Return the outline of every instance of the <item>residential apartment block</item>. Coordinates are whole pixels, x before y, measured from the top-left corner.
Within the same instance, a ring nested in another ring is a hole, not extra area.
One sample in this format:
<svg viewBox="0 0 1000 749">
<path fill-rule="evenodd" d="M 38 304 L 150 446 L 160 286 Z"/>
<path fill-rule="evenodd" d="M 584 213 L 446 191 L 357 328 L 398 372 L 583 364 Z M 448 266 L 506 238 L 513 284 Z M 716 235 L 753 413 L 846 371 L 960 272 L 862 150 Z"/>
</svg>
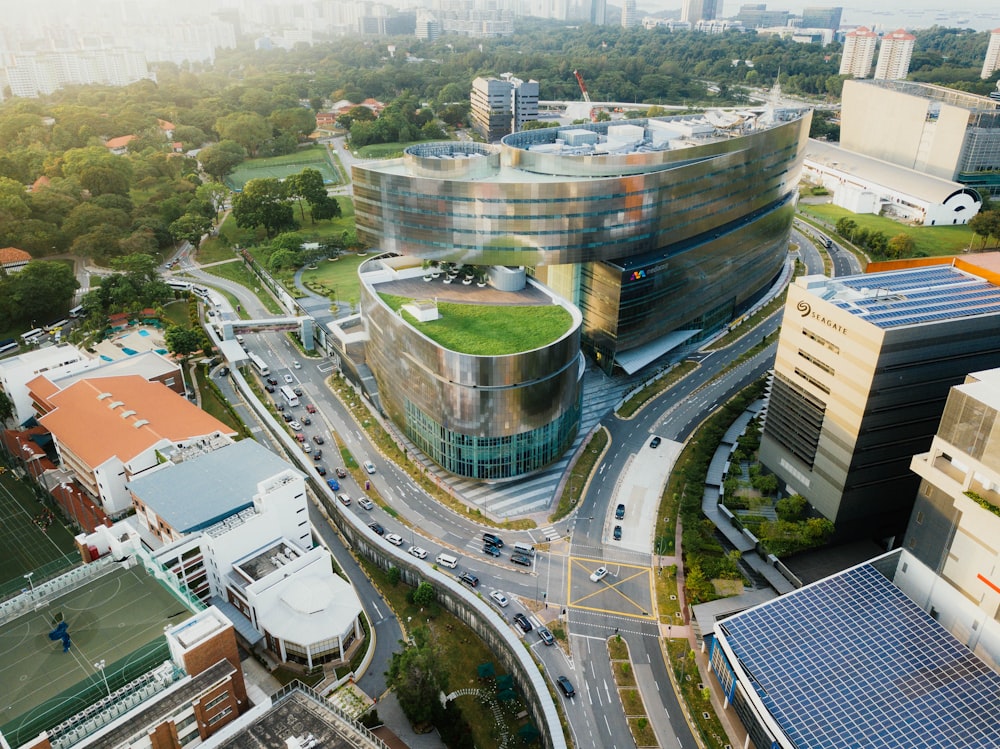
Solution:
<svg viewBox="0 0 1000 749">
<path fill-rule="evenodd" d="M 915 43 L 916 37 L 903 29 L 899 29 L 882 37 L 880 44 L 878 59 L 874 79 L 894 80 L 905 79 L 909 71 L 910 62 Z"/>
<path fill-rule="evenodd" d="M 1000 68 L 1000 28 L 992 30 L 981 74 L 981 78 L 985 80 L 990 78 L 994 72 Z"/>
<path fill-rule="evenodd" d="M 878 43 L 878 35 L 866 27 L 862 26 L 848 32 L 845 36 L 839 75 L 852 75 L 856 78 L 866 78 L 871 74 L 872 63 Z"/>
</svg>

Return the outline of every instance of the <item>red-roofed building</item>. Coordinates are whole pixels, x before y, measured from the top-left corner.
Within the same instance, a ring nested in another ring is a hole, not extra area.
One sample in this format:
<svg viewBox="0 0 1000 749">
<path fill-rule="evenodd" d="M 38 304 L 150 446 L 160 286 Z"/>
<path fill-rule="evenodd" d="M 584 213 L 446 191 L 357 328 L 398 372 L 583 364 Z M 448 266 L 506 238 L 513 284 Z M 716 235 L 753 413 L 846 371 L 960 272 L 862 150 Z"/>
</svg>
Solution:
<svg viewBox="0 0 1000 749">
<path fill-rule="evenodd" d="M 138 137 L 134 135 L 127 135 L 109 139 L 104 145 L 113 153 L 120 155 L 126 153 L 129 144 Z"/>
<path fill-rule="evenodd" d="M 915 45 L 916 37 L 903 29 L 898 29 L 890 34 L 886 34 L 881 41 L 874 79 L 901 80 L 907 77 L 913 50 Z"/>
<path fill-rule="evenodd" d="M 6 273 L 11 274 L 16 273 L 23 269 L 32 258 L 28 252 L 14 247 L 8 247 L 4 248 L 0 248 L 0 264 Z"/>
<path fill-rule="evenodd" d="M 31 192 L 36 192 L 44 188 L 49 186 L 51 182 L 49 178 L 45 175 L 41 175 L 33 183 L 31 188 Z"/>
<path fill-rule="evenodd" d="M 160 130 L 164 133 L 165 137 L 169 139 L 172 138 L 175 127 L 174 123 L 161 119 L 157 119 L 157 124 Z"/>
<path fill-rule="evenodd" d="M 68 517 L 72 518 L 80 528 L 89 533 L 94 531 L 97 527 L 112 524 L 103 510 L 83 489 L 76 480 L 59 484 L 52 488 L 51 493 L 57 502 L 63 509 Z"/>
</svg>

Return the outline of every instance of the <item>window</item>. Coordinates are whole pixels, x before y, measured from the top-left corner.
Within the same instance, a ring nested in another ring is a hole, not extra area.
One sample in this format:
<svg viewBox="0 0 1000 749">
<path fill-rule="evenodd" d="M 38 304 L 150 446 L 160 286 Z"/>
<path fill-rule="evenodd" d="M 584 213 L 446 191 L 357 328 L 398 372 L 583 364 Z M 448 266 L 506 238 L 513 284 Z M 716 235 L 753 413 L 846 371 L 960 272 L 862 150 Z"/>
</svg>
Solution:
<svg viewBox="0 0 1000 749">
<path fill-rule="evenodd" d="M 924 513 L 920 511 L 918 511 L 916 515 L 916 524 L 921 525 L 923 524 L 924 518 Z"/>
<path fill-rule="evenodd" d="M 208 725 L 212 725 L 216 723 L 226 717 L 232 713 L 232 707 L 227 707 L 216 715 L 211 717 L 208 721 Z"/>
<path fill-rule="evenodd" d="M 807 329 L 802 330 L 803 335 L 820 344 L 837 354 L 839 354 L 840 351 L 838 346 Z"/>
<path fill-rule="evenodd" d="M 212 699 L 204 705 L 204 709 L 206 712 L 210 710 L 225 701 L 230 698 L 230 694 L 227 692 L 225 692 Z"/>
</svg>

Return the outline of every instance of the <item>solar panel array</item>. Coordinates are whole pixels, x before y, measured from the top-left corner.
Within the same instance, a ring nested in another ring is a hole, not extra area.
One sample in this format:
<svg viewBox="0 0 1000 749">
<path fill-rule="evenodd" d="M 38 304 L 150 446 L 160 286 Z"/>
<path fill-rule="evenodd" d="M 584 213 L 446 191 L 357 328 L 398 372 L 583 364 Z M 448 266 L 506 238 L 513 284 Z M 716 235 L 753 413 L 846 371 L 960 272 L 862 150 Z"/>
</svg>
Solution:
<svg viewBox="0 0 1000 749">
<path fill-rule="evenodd" d="M 804 749 L 918 749 L 997 749 L 1000 745 L 1000 677 L 870 565 L 865 564 L 732 617 L 718 627 L 752 681 L 752 687 L 795 746 Z"/>
<path fill-rule="evenodd" d="M 924 268 L 876 273 L 832 280 L 831 289 L 845 288 L 868 296 L 853 295 L 848 299 L 840 298 L 830 299 L 831 303 L 880 328 L 890 328 L 981 315 L 1000 314 L 1000 288 L 978 277 L 947 266 L 929 266 Z"/>
</svg>

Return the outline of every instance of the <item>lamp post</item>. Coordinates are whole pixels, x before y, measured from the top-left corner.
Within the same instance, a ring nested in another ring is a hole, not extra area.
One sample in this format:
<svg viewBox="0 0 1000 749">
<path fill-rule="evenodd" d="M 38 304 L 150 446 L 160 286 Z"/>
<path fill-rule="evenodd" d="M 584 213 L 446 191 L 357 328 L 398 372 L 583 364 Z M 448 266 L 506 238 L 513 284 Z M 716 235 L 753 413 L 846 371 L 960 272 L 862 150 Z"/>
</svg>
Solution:
<svg viewBox="0 0 1000 749">
<path fill-rule="evenodd" d="M 106 659 L 101 659 L 93 664 L 95 668 L 101 672 L 102 678 L 109 697 L 111 696 L 110 688 L 107 680 L 105 671 L 106 663 Z"/>
<path fill-rule="evenodd" d="M 34 572 L 28 572 L 22 576 L 28 581 L 31 594 L 33 597 L 34 591 L 32 579 Z"/>
</svg>

